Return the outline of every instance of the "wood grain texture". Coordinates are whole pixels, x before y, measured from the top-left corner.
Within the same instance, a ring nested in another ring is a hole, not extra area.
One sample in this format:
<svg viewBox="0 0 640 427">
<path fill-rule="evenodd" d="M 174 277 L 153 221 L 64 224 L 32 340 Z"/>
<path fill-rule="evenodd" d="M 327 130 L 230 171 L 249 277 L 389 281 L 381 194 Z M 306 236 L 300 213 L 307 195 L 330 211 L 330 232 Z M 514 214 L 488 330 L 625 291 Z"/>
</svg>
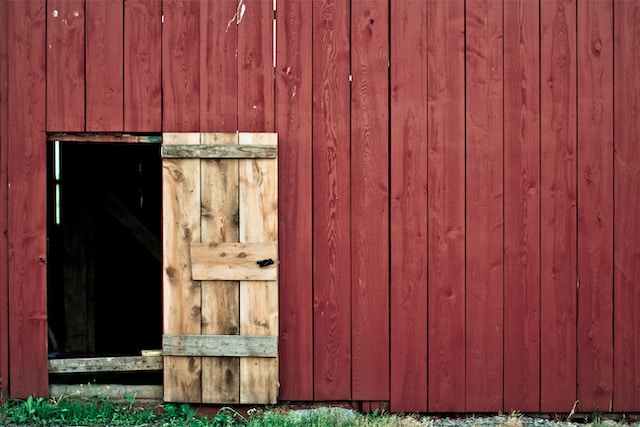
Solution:
<svg viewBox="0 0 640 427">
<path fill-rule="evenodd" d="M 200 130 L 199 96 L 200 68 L 199 51 L 198 47 L 200 38 L 199 27 L 199 5 L 203 2 L 188 0 L 163 0 L 162 4 L 164 19 L 162 30 L 162 121 L 163 131 L 178 132 L 194 132 Z"/>
<path fill-rule="evenodd" d="M 81 0 L 55 0 L 47 2 L 47 115 L 47 131 L 83 131 L 85 127 L 85 2 Z"/>
<path fill-rule="evenodd" d="M 313 292 L 312 221 L 312 175 L 313 171 L 312 144 L 312 2 L 304 0 L 277 0 L 276 103 L 276 130 L 279 136 L 280 151 L 279 156 L 279 225 L 280 269 L 279 283 L 280 301 L 280 400 L 313 400 Z"/>
<path fill-rule="evenodd" d="M 0 399 L 9 395 L 9 317 L 8 248 L 8 237 L 7 233 L 8 213 L 8 178 L 7 174 L 8 162 L 9 131 L 8 112 L 8 24 L 9 20 L 8 7 L 8 2 L 0 0 L 0 273 L 0 395 Z"/>
<path fill-rule="evenodd" d="M 161 356 L 148 357 L 134 356 L 126 356 L 122 357 L 109 357 L 87 358 L 61 359 L 52 359 L 48 361 L 49 373 L 68 373 L 91 372 L 113 372 L 136 371 L 157 371 L 162 370 L 163 365 Z"/>
<path fill-rule="evenodd" d="M 24 398 L 30 395 L 44 396 L 48 395 L 46 291 L 46 169 L 45 131 L 46 91 L 45 87 L 46 39 L 46 14 L 45 2 L 40 0 L 8 1 L 8 60 L 9 68 L 8 101 L 9 145 L 7 154 L 9 187 L 8 192 L 8 245 L 9 321 L 11 397 Z"/>
<path fill-rule="evenodd" d="M 504 191 L 504 310 L 504 411 L 517 410 L 535 412 L 540 410 L 540 127 L 539 121 L 540 105 L 539 38 L 539 2 L 528 0 L 504 2 Z"/>
<path fill-rule="evenodd" d="M 202 283 L 203 315 L 203 321 L 202 330 L 203 334 L 216 334 L 235 335 L 239 333 L 239 309 L 240 303 L 239 286 L 238 282 L 224 282 L 208 281 Z M 220 357 L 212 358 L 208 357 L 202 359 L 202 397 L 203 403 L 238 403 L 240 390 L 240 359 L 236 357 Z"/>
<path fill-rule="evenodd" d="M 576 3 L 572 1 L 541 1 L 541 77 L 545 83 L 542 87 L 541 98 L 541 255 L 541 412 L 566 410 L 573 407 L 576 397 L 576 298 L 577 272 L 576 236 L 577 232 L 576 215 L 576 22 Z"/>
<path fill-rule="evenodd" d="M 229 335 L 202 335 L 172 334 L 163 336 L 163 355 L 184 356 L 221 357 L 260 357 L 273 358 L 277 357 L 277 337 L 273 336 Z"/>
<path fill-rule="evenodd" d="M 277 156 L 277 146 L 273 145 L 258 146 L 219 144 L 208 144 L 195 146 L 185 145 L 173 145 L 163 146 L 161 153 L 163 158 L 188 158 L 211 159 L 267 158 L 275 159 Z"/>
<path fill-rule="evenodd" d="M 239 176 L 237 160 L 202 160 L 201 165 L 201 229 L 202 243 L 239 242 Z M 202 283 L 202 334 L 239 335 L 240 304 L 239 281 L 207 281 Z M 240 391 L 240 360 L 236 358 L 202 358 L 202 397 L 204 403 L 238 403 Z M 234 132 L 221 134 L 215 133 L 201 134 L 201 143 L 207 145 L 214 143 L 230 145 L 238 145 L 238 134 Z"/>
<path fill-rule="evenodd" d="M 245 13 L 236 20 L 238 35 L 238 93 L 237 97 L 238 119 L 238 129 L 242 132 L 269 132 L 274 130 L 275 107 L 273 73 L 273 0 L 259 0 L 246 5 Z M 247 185 L 254 190 L 240 194 L 240 241 L 276 241 L 278 220 L 277 213 L 277 162 L 273 160 L 243 160 L 240 165 L 241 187 Z M 278 335 L 278 287 L 271 282 L 240 282 L 240 299 L 249 303 L 240 307 L 240 334 Z M 240 362 L 240 403 L 273 402 L 277 399 L 278 361 L 243 358 Z M 240 133 L 240 142 L 261 145 L 267 143 L 272 137 L 262 140 Z M 263 169 L 265 181 L 257 186 L 252 166 L 259 175 Z M 275 209 L 275 217 L 259 217 L 268 212 L 263 210 Z M 243 204 L 250 209 L 243 214 Z M 258 198 L 263 198 L 262 205 Z"/>
<path fill-rule="evenodd" d="M 236 25 L 227 25 L 237 11 L 238 2 L 234 0 L 200 2 L 200 129 L 204 132 L 216 131 L 233 132 L 234 140 L 229 142 L 237 146 L 238 110 L 237 106 L 238 82 L 238 35 Z M 205 165 L 206 192 L 202 201 L 205 214 L 201 224 L 209 230 L 202 236 L 208 236 L 205 241 L 220 242 L 237 242 L 239 237 L 238 218 L 238 161 L 211 162 L 207 161 Z M 203 334 L 240 334 L 240 284 L 236 282 L 206 282 L 202 290 L 205 318 L 203 322 Z M 240 399 L 240 358 L 207 358 L 202 360 L 203 390 L 203 401 L 208 402 L 219 402 L 238 403 Z"/>
<path fill-rule="evenodd" d="M 233 132 L 237 130 L 238 60 L 238 29 L 233 18 L 237 10 L 239 1 L 233 0 L 200 1 L 199 26 L 200 35 L 199 56 L 200 75 L 199 96 L 200 131 L 205 132 Z"/>
<path fill-rule="evenodd" d="M 275 100 L 273 74 L 273 0 L 255 0 L 251 2 L 243 2 L 246 7 L 244 14 L 237 24 L 238 38 L 238 95 L 237 99 L 238 117 L 238 130 L 246 132 L 269 132 L 274 130 L 275 108 Z"/>
<path fill-rule="evenodd" d="M 313 316 L 313 395 L 315 400 L 351 400 L 351 278 L 350 227 L 350 146 L 347 142 L 350 138 L 350 35 L 349 6 L 347 2 L 326 0 L 313 2 L 313 121 Z"/>
<path fill-rule="evenodd" d="M 578 314 L 577 334 L 578 382 L 578 410 L 586 412 L 610 410 L 613 394 L 613 178 L 613 100 L 613 2 L 609 0 L 598 0 L 579 4 L 577 20 L 578 116 L 578 137 L 577 141 L 578 169 L 578 272 L 579 282 L 577 306 Z"/>
<path fill-rule="evenodd" d="M 640 151 L 640 123 L 635 112 L 639 109 L 640 76 L 637 71 L 640 67 L 640 3 L 623 1 L 614 3 L 615 42 L 614 51 L 614 130 L 615 140 L 614 213 L 614 352 L 613 411 L 634 411 L 640 407 L 640 313 L 637 308 L 640 304 L 640 262 L 640 242 L 637 238 L 640 233 Z"/>
<path fill-rule="evenodd" d="M 393 412 L 427 411 L 427 237 L 427 2 L 395 1 L 391 3 L 391 112 L 391 170 L 391 278 L 391 362 L 390 407 Z"/>
<path fill-rule="evenodd" d="M 460 0 L 447 1 L 429 1 L 428 6 L 428 104 L 428 180 L 430 190 L 428 196 L 428 252 L 429 256 L 428 285 L 428 344 L 429 348 L 428 371 L 428 409 L 432 412 L 464 411 L 465 391 L 465 326 L 465 223 L 464 168 L 465 120 L 464 93 L 465 89 L 464 70 L 464 2 Z"/>
<path fill-rule="evenodd" d="M 163 306 L 163 334 L 201 334 L 201 283 L 191 279 L 191 266 L 189 254 L 190 243 L 200 240 L 200 203 L 201 193 L 200 170 L 200 159 L 186 159 L 170 160 L 164 159 L 162 163 L 163 173 Z M 196 357 L 164 357 L 164 400 L 170 402 L 201 402 L 201 359 Z M 198 144 L 201 138 L 196 132 L 182 134 L 165 134 L 163 144 Z"/>
<path fill-rule="evenodd" d="M 124 126 L 123 119 L 123 92 L 124 88 L 123 61 L 123 0 L 92 0 L 85 3 L 86 29 L 86 131 L 122 131 Z"/>
<path fill-rule="evenodd" d="M 274 158 L 264 160 L 242 160 L 239 165 L 240 189 L 239 206 L 240 216 L 239 220 L 240 242 L 278 242 L 278 163 Z M 240 281 L 240 335 L 278 336 L 279 325 L 278 308 L 278 281 Z M 263 359 L 249 357 L 240 359 L 240 403 L 246 404 L 259 403 L 276 403 L 278 395 L 278 359 Z M 240 133 L 239 144 L 249 144 L 266 145 L 277 144 L 277 134 L 252 134 Z"/>
<path fill-rule="evenodd" d="M 352 3 L 351 25 L 352 63 L 351 180 L 352 321 L 352 400 L 389 400 L 389 212 L 388 163 L 389 159 L 388 92 L 388 47 L 388 3 L 377 0 L 359 0 Z"/>
<path fill-rule="evenodd" d="M 472 412 L 495 412 L 502 410 L 503 388 L 503 253 L 503 74 L 503 19 L 502 3 L 489 0 L 467 2 L 466 7 L 466 234 L 466 374 L 466 389 L 465 410 Z"/>
<path fill-rule="evenodd" d="M 155 0 L 124 0 L 124 91 L 123 95 L 124 111 L 124 132 L 160 132 L 162 128 L 162 79 L 161 75 L 162 61 L 161 51 L 162 43 L 162 2 Z"/>
<path fill-rule="evenodd" d="M 191 247 L 192 276 L 194 280 L 258 280 L 265 281 L 277 279 L 278 248 L 276 243 L 220 243 L 216 244 L 206 243 L 193 243 Z M 271 259 L 273 263 L 264 267 L 259 265 L 259 261 Z"/>
<path fill-rule="evenodd" d="M 162 400 L 162 385 L 143 385 L 101 384 L 90 383 L 88 384 L 52 384 L 49 393 L 50 397 L 59 396 L 73 396 L 75 398 L 88 400 L 99 396 L 106 399 L 121 399 L 126 395 L 136 396 L 136 399 L 145 400 Z"/>
</svg>

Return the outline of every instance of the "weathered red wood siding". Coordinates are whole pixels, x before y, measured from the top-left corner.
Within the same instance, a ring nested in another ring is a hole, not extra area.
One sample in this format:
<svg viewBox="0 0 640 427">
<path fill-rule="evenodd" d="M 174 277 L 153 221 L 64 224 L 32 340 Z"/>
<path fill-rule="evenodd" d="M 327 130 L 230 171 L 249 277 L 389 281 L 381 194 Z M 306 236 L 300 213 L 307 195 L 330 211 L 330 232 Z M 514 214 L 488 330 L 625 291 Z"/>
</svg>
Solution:
<svg viewBox="0 0 640 427">
<path fill-rule="evenodd" d="M 41 0 L 8 1 L 8 77 L 8 148 L 7 152 L 8 200 L 8 219 L 7 223 L 8 239 L 9 344 L 9 376 L 11 397 L 25 397 L 31 394 L 48 395 L 46 288 L 46 203 L 45 95 L 46 33 L 45 2 Z"/>
<path fill-rule="evenodd" d="M 280 260 L 282 264 L 296 267 L 280 270 L 280 379 L 281 385 L 279 398 L 283 400 L 313 400 L 313 263 L 313 241 L 309 238 L 313 233 L 313 217 L 308 213 L 313 211 L 313 142 L 312 127 L 307 125 L 312 122 L 313 59 L 312 52 L 308 47 L 312 45 L 313 3 L 306 0 L 278 0 L 277 43 L 275 75 L 276 81 L 276 127 L 281 141 L 289 141 L 287 148 L 279 151 L 279 185 L 288 191 L 281 191 L 279 198 L 279 239 L 287 244 L 280 252 Z"/>
<path fill-rule="evenodd" d="M 540 410 L 540 194 L 540 71 L 538 65 L 540 50 L 539 3 L 528 0 L 504 1 L 504 219 L 504 388 L 504 410 L 517 410 L 535 412 Z"/>
<path fill-rule="evenodd" d="M 351 197 L 350 154 L 350 26 L 349 1 L 313 1 L 313 117 L 312 135 L 313 153 L 313 234 L 311 238 L 313 242 L 313 355 L 314 371 L 313 380 L 314 400 L 342 400 L 351 398 L 352 381 L 351 370 L 351 296 L 350 203 Z"/>
<path fill-rule="evenodd" d="M 351 308 L 352 330 L 351 348 L 352 374 L 352 399 L 371 401 L 389 400 L 389 210 L 388 206 L 389 180 L 389 115 L 388 96 L 389 48 L 388 3 L 383 0 L 355 0 L 351 5 L 351 204 Z"/>
<path fill-rule="evenodd" d="M 157 132 L 162 127 L 162 90 L 161 71 L 162 59 L 161 52 L 162 40 L 160 36 L 162 28 L 162 2 L 155 0 L 124 0 L 124 33 L 123 37 L 124 49 L 124 91 L 123 96 L 124 132 Z M 137 76 L 145 76 L 142 80 Z"/>
<path fill-rule="evenodd" d="M 278 131 L 280 154 L 280 399 L 284 401 L 359 401 L 364 411 L 390 406 L 393 411 L 470 412 L 499 411 L 568 412 L 579 399 L 578 411 L 640 411 L 640 244 L 640 160 L 638 119 L 640 10 L 638 1 L 576 0 L 277 0 L 275 60 L 273 0 L 142 0 L 4 0 L 0 1 L 0 82 L 0 134 L 0 387 L 11 386 L 11 395 L 46 394 L 45 205 L 45 131 Z"/>
<path fill-rule="evenodd" d="M 391 289 L 390 296 L 391 333 L 390 338 L 390 398 L 392 411 L 423 411 L 427 410 L 427 303 L 427 214 L 427 167 L 423 160 L 427 158 L 427 55 L 427 3 L 392 2 L 390 11 L 392 32 L 397 36 L 391 39 L 390 58 L 392 84 L 390 88 L 390 140 L 401 141 L 390 148 L 390 174 L 401 178 L 391 181 L 390 200 L 391 225 L 390 244 L 391 280 L 394 285 Z"/>
<path fill-rule="evenodd" d="M 465 410 L 472 412 L 494 412 L 502 409 L 503 389 L 503 318 L 503 168 L 503 3 L 489 0 L 467 1 L 465 22 L 466 44 L 465 58 L 466 66 L 466 167 L 465 171 L 466 215 L 466 253 L 465 366 L 466 385 Z"/>
<path fill-rule="evenodd" d="M 428 411 L 445 412 L 464 410 L 465 394 L 465 195 L 464 187 L 465 167 L 465 77 L 464 0 L 459 0 L 427 2 L 427 40 L 428 60 L 427 93 L 428 99 L 427 122 L 428 129 L 427 142 L 428 158 L 418 159 L 422 164 L 427 164 L 428 183 L 427 252 L 428 326 L 428 380 Z"/>
<path fill-rule="evenodd" d="M 577 79 L 578 84 L 577 137 L 577 211 L 578 219 L 577 254 L 578 258 L 577 321 L 578 410 L 611 410 L 613 387 L 613 236 L 614 219 L 613 184 L 614 180 L 613 149 L 613 2 L 609 0 L 594 0 L 579 5 L 577 21 Z"/>
<path fill-rule="evenodd" d="M 85 2 L 85 48 L 86 56 L 85 60 L 86 114 L 86 130 L 92 132 L 123 131 L 123 88 L 124 84 L 123 49 L 123 25 L 124 15 L 123 0 L 91 0 Z"/>
<path fill-rule="evenodd" d="M 7 155 L 8 151 L 8 24 L 8 2 L 0 2 L 0 399 L 7 397 L 9 393 L 8 387 L 9 381 L 9 326 L 8 259 L 7 221 L 8 217 Z"/>
<path fill-rule="evenodd" d="M 614 2 L 614 68 L 615 72 L 614 87 L 614 192 L 614 344 L 613 411 L 636 411 L 640 404 L 640 313 L 637 308 L 640 300 L 640 241 L 637 237 L 640 233 L 640 222 L 638 215 L 640 204 L 640 122 L 635 112 L 639 110 L 640 75 L 636 72 L 640 66 L 640 46 L 637 41 L 640 36 L 640 2 Z"/>
<path fill-rule="evenodd" d="M 576 207 L 577 203 L 576 172 L 576 81 L 576 3 L 571 1 L 541 1 L 541 79 L 547 83 L 541 86 L 541 314 L 541 407 L 553 411 L 560 411 L 573 406 L 576 399 L 576 317 L 577 267 L 576 240 L 577 228 Z"/>
<path fill-rule="evenodd" d="M 72 1 L 60 0 L 48 0 L 47 5 L 47 99 L 47 131 L 85 131 L 85 2 L 81 0 Z"/>
</svg>

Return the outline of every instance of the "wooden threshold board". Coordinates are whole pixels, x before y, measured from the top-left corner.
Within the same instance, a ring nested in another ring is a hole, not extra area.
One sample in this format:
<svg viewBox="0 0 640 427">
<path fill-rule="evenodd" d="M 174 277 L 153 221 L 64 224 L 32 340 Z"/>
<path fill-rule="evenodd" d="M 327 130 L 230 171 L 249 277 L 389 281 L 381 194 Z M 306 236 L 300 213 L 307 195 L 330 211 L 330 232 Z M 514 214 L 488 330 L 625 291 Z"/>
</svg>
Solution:
<svg viewBox="0 0 640 427">
<path fill-rule="evenodd" d="M 163 395 L 163 390 L 162 385 L 133 385 L 111 384 L 51 384 L 49 387 L 49 396 L 56 397 L 64 396 L 68 397 L 87 398 L 100 397 L 114 399 L 121 399 L 126 395 L 136 396 L 136 400 L 146 399 L 161 400 Z"/>
</svg>

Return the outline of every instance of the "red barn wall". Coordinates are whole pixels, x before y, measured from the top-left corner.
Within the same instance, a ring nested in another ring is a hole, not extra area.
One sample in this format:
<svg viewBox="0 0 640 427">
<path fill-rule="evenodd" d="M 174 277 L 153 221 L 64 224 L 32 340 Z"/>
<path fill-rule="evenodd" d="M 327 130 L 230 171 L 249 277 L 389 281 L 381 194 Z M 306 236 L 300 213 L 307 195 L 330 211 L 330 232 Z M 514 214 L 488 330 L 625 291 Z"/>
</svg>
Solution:
<svg viewBox="0 0 640 427">
<path fill-rule="evenodd" d="M 8 87 L 8 64 L 7 60 L 8 38 L 8 2 L 0 2 L 0 9 L 0 399 L 7 397 L 8 378 L 9 374 L 8 355 L 9 346 L 8 315 L 9 310 L 8 291 L 8 260 L 7 225 L 8 214 L 7 181 L 8 115 L 7 93 Z"/>
<path fill-rule="evenodd" d="M 569 412 L 578 399 L 578 411 L 640 411 L 640 242 L 640 161 L 638 121 L 640 2 L 603 0 L 476 0 L 277 0 L 275 63 L 273 67 L 273 0 L 139 0 L 1 0 L 0 9 L 0 80 L 0 229 L 0 377 L 12 396 L 46 394 L 45 205 L 45 132 L 277 131 L 280 137 L 280 308 L 281 401 L 363 401 L 366 409 L 388 401 L 392 411 L 471 412 Z"/>
</svg>

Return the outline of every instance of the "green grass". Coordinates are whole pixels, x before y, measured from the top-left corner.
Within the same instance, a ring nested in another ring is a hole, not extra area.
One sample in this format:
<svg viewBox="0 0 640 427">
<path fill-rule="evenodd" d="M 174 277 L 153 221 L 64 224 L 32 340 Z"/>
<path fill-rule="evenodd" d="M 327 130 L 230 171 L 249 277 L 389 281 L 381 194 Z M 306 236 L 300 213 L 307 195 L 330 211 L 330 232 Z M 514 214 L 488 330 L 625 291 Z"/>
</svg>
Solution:
<svg viewBox="0 0 640 427">
<path fill-rule="evenodd" d="M 213 417 L 199 416 L 191 406 L 184 404 L 180 405 L 170 404 L 163 405 L 161 412 L 158 408 L 144 408 L 136 404 L 135 396 L 126 395 L 126 402 L 114 402 L 104 398 L 95 398 L 91 400 L 82 400 L 75 398 L 47 399 L 42 398 L 14 399 L 7 400 L 0 408 L 0 425 L 13 424 L 35 426 L 64 426 L 68 425 L 79 426 L 136 426 L 140 425 L 170 427 L 186 426 L 193 427 L 239 427 L 338 426 L 373 426 L 377 427 L 396 426 L 413 426 L 424 425 L 408 417 L 383 416 L 376 413 L 365 415 L 338 408 L 321 408 L 310 410 L 287 411 L 283 409 L 265 410 L 250 410 L 248 416 L 243 416 L 231 408 L 223 408 Z"/>
<path fill-rule="evenodd" d="M 347 409 L 326 407 L 302 410 L 289 410 L 285 407 L 270 409 L 251 409 L 246 417 L 229 407 L 222 409 L 212 417 L 201 416 L 188 404 L 169 404 L 153 407 L 142 407 L 136 401 L 136 395 L 126 395 L 124 401 L 114 402 L 105 398 L 96 398 L 89 400 L 68 397 L 57 399 L 31 398 L 25 399 L 10 399 L 0 406 L 0 425 L 57 426 L 137 426 L 160 427 L 288 427 L 298 426 L 311 427 L 333 426 L 338 427 L 434 427 L 434 420 L 427 417 L 420 418 L 399 414 L 361 414 Z M 496 417 L 495 427 L 523 427 L 523 416 L 515 412 L 505 416 Z M 594 414 L 590 422 L 583 425 L 591 427 L 610 427 L 628 424 L 610 423 L 602 420 L 599 414 Z"/>
</svg>

